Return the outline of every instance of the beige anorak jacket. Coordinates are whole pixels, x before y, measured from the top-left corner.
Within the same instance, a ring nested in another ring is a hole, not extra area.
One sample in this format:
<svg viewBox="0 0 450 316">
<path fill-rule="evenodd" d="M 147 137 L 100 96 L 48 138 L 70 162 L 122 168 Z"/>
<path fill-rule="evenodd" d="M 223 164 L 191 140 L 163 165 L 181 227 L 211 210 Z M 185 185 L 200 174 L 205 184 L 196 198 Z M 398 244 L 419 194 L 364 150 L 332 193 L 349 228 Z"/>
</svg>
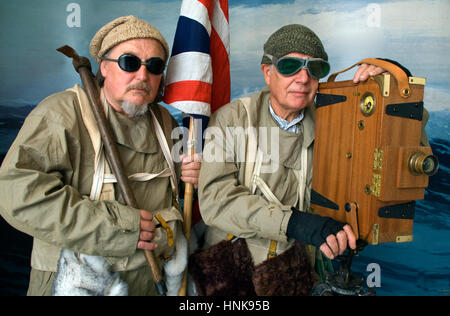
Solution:
<svg viewBox="0 0 450 316">
<path fill-rule="evenodd" d="M 80 253 L 107 257 L 108 261 L 113 264 L 113 270 L 120 271 L 124 279 L 136 284 L 130 284 L 130 295 L 154 294 L 154 289 L 143 251 L 136 249 L 140 230 L 140 212 L 125 205 L 119 189 L 115 188 L 116 200 L 104 200 L 94 201 L 89 199 L 94 174 L 94 149 L 88 132 L 83 123 L 77 97 L 73 91 L 65 91 L 50 96 L 41 102 L 29 115 L 5 158 L 0 170 L 0 214 L 15 228 L 34 237 L 31 265 L 33 269 L 31 276 L 29 294 L 49 294 L 53 275 L 56 270 L 61 248 L 67 248 Z M 168 167 L 159 145 L 149 113 L 136 118 L 128 118 L 110 109 L 109 118 L 115 140 L 126 171 L 130 175 L 143 172 L 157 174 Z M 182 219 L 178 210 L 173 207 L 171 181 L 167 177 L 154 179 L 148 182 L 131 182 L 131 187 L 141 209 L 160 214 L 176 230 L 174 222 Z M 158 256 L 170 256 L 174 249 L 167 244 L 167 234 L 163 228 L 157 228 L 154 241 L 159 246 L 154 253 Z M 153 105 L 152 109 L 158 115 L 159 111 L 168 111 L 162 107 Z M 170 130 L 178 124 L 173 120 L 163 124 L 171 124 Z"/>
<path fill-rule="evenodd" d="M 292 213 L 291 206 L 300 207 L 300 174 L 302 168 L 307 168 L 306 189 L 304 200 L 304 210 L 309 210 L 312 175 L 312 168 L 314 129 L 314 106 L 310 106 L 304 110 L 304 117 L 299 126 L 299 134 L 283 131 L 277 124 L 269 112 L 269 104 L 270 92 L 268 86 L 260 92 L 253 95 L 250 102 L 251 114 L 262 129 L 258 129 L 260 134 L 264 132 L 264 128 L 274 128 L 278 130 L 278 141 L 272 141 L 269 135 L 265 159 L 270 159 L 275 168 L 267 173 L 260 173 L 261 177 L 282 205 L 268 201 L 258 188 L 253 195 L 244 184 L 245 174 L 245 162 L 239 158 L 239 152 L 245 151 L 247 143 L 237 136 L 233 142 L 225 142 L 227 131 L 236 131 L 236 127 L 247 128 L 249 123 L 247 113 L 242 102 L 237 100 L 221 108 L 212 115 L 208 129 L 213 135 L 205 144 L 203 159 L 199 182 L 199 199 L 201 214 L 208 227 L 206 235 L 206 248 L 228 238 L 228 234 L 246 239 L 251 254 L 256 265 L 267 259 L 271 241 L 277 241 L 276 254 L 281 254 L 293 244 L 293 240 L 288 240 L 286 233 L 288 222 Z M 301 166 L 301 146 L 307 147 L 307 166 Z M 270 153 L 274 150 L 278 151 L 278 156 Z M 220 157 L 227 158 L 220 161 Z"/>
</svg>

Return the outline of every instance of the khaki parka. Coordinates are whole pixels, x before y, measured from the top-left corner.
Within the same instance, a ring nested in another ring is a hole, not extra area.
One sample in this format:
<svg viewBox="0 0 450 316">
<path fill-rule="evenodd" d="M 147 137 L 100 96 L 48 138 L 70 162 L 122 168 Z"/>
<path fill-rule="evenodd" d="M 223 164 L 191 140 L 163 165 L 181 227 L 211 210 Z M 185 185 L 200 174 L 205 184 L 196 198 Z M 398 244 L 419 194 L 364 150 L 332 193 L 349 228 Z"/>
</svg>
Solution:
<svg viewBox="0 0 450 316">
<path fill-rule="evenodd" d="M 208 227 L 206 234 L 206 247 L 216 244 L 222 240 L 226 240 L 228 233 L 246 240 L 255 265 L 266 260 L 272 239 L 278 242 L 276 252 L 278 256 L 293 244 L 293 240 L 288 240 L 286 234 L 288 222 L 292 213 L 291 206 L 299 208 L 299 192 L 301 168 L 307 168 L 306 187 L 304 210 L 309 210 L 312 169 L 315 109 L 313 105 L 305 109 L 303 119 L 299 125 L 299 134 L 287 132 L 280 128 L 269 112 L 269 104 L 270 92 L 268 86 L 261 91 L 252 95 L 250 104 L 260 135 L 267 128 L 267 135 L 271 135 L 270 129 L 275 128 L 278 132 L 278 139 L 272 140 L 271 136 L 266 137 L 267 143 L 265 159 L 276 168 L 267 168 L 265 173 L 261 172 L 260 176 L 283 205 L 279 205 L 268 201 L 258 188 L 253 195 L 245 185 L 245 163 L 241 153 L 246 147 L 245 138 L 234 137 L 234 141 L 230 142 L 233 137 L 225 136 L 238 134 L 236 127 L 247 129 L 249 124 L 247 113 L 242 102 L 237 100 L 221 108 L 212 115 L 208 129 L 212 133 L 206 141 L 199 183 L 199 199 L 201 214 Z M 308 166 L 301 166 L 301 146 L 307 147 Z M 273 150 L 278 151 L 275 156 Z M 312 254 L 315 250 L 309 249 Z"/>
<path fill-rule="evenodd" d="M 28 116 L 6 156 L 0 170 L 0 214 L 15 228 L 34 237 L 31 265 L 32 270 L 28 295 L 50 294 L 51 284 L 56 270 L 61 248 L 67 248 L 80 253 L 107 257 L 108 261 L 113 264 L 113 270 L 120 271 L 125 280 L 136 283 L 130 284 L 129 295 L 154 294 L 154 289 L 143 251 L 136 249 L 140 230 L 140 215 L 138 210 L 125 206 L 119 190 L 114 184 L 116 201 L 93 201 L 89 199 L 94 174 L 94 150 L 87 130 L 83 123 L 77 97 L 73 91 L 65 91 L 47 97 Z M 110 109 L 109 118 L 115 140 L 126 171 L 129 175 L 142 172 L 157 174 L 168 167 L 160 148 L 149 113 L 136 118 L 128 118 Z M 173 197 L 169 178 L 157 178 L 147 182 L 130 182 L 140 208 L 161 215 L 169 223 L 182 219 L 180 212 L 172 207 Z M 167 234 L 163 228 L 158 228 L 154 240 L 158 245 L 155 255 L 171 256 L 174 247 L 168 247 Z M 151 105 L 155 113 L 160 120 L 160 111 L 168 111 L 161 106 Z M 171 123 L 171 129 L 178 125 L 173 119 Z"/>
</svg>

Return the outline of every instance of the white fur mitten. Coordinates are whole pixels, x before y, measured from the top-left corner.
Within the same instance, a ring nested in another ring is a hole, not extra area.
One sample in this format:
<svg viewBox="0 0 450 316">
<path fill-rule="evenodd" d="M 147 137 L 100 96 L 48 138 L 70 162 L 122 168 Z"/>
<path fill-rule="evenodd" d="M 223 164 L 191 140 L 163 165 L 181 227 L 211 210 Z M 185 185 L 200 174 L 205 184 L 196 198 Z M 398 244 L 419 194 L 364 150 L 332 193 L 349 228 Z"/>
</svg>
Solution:
<svg viewBox="0 0 450 316">
<path fill-rule="evenodd" d="M 184 275 L 184 272 L 187 265 L 187 244 L 185 236 L 181 233 L 176 234 L 175 245 L 175 250 L 172 259 L 165 264 L 164 269 L 165 280 L 167 289 L 167 296 L 178 296 L 178 293 L 181 286 Z"/>
<path fill-rule="evenodd" d="M 92 256 L 81 254 L 79 256 L 72 251 L 67 249 L 63 249 L 58 264 L 58 268 L 52 290 L 52 296 L 128 296 L 128 285 L 120 279 L 119 273 L 110 271 L 110 265 L 102 256 Z"/>
</svg>

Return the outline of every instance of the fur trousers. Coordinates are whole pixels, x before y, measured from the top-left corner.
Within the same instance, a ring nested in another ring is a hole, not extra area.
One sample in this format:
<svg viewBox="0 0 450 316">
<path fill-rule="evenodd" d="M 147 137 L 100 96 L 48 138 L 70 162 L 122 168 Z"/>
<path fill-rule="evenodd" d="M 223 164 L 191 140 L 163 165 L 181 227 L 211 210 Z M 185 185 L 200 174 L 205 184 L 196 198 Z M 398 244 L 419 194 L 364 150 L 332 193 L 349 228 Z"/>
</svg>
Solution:
<svg viewBox="0 0 450 316">
<path fill-rule="evenodd" d="M 304 245 L 297 242 L 289 249 L 277 257 L 266 260 L 257 266 L 253 264 L 252 258 L 244 238 L 236 241 L 223 241 L 209 248 L 196 251 L 190 258 L 189 266 L 199 295 L 204 296 L 305 296 L 310 294 L 314 284 L 313 270 Z"/>
</svg>

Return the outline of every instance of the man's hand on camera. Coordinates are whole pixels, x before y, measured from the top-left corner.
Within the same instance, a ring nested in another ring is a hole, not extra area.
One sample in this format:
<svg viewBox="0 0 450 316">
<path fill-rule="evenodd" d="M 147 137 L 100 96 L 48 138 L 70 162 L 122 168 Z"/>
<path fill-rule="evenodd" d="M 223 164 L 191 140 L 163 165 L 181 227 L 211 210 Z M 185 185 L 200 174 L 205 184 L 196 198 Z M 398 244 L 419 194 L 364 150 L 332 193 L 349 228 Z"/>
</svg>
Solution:
<svg viewBox="0 0 450 316">
<path fill-rule="evenodd" d="M 373 65 L 364 63 L 360 65 L 360 66 L 357 70 L 353 78 L 353 82 L 356 83 L 367 81 L 369 77 L 378 75 L 386 72 L 386 70 L 380 67 Z"/>
<path fill-rule="evenodd" d="M 298 209 L 292 208 L 293 212 L 288 224 L 287 232 L 287 236 L 296 239 L 297 241 L 312 245 L 320 249 L 328 258 L 333 259 L 338 255 L 342 254 L 349 245 L 351 249 L 356 249 L 356 238 L 351 228 L 348 224 L 343 223 L 330 218 L 304 212 L 300 212 Z"/>
</svg>

